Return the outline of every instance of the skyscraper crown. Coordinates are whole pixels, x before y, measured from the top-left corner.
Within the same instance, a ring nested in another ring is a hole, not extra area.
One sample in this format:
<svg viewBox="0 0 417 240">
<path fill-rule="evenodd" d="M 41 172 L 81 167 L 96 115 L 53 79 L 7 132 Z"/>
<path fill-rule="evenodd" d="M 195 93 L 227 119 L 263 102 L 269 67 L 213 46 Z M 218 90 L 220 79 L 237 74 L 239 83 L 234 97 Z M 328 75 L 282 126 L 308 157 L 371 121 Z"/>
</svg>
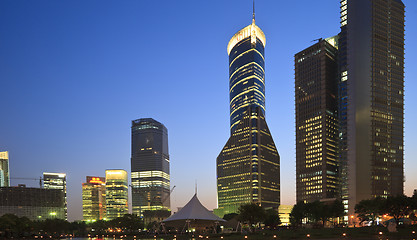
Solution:
<svg viewBox="0 0 417 240">
<path fill-rule="evenodd" d="M 242 40 L 248 37 L 251 37 L 251 41 L 255 43 L 257 38 L 260 40 L 264 47 L 265 47 L 266 41 L 265 35 L 261 29 L 255 24 L 255 20 L 253 17 L 252 23 L 246 27 L 237 32 L 230 40 L 227 47 L 227 51 L 229 55 L 234 46 Z"/>
</svg>

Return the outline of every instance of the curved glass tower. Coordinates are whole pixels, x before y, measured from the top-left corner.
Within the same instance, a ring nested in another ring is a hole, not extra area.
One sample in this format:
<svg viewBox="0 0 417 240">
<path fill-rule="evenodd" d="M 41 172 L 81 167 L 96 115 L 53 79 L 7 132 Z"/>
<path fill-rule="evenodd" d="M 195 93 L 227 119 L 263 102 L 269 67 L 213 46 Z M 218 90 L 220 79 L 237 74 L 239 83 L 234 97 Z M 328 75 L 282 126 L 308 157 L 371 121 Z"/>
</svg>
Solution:
<svg viewBox="0 0 417 240">
<path fill-rule="evenodd" d="M 253 19 L 252 24 L 239 31 L 233 36 L 229 42 L 227 49 L 229 57 L 229 84 L 230 106 L 230 122 L 231 134 L 234 131 L 238 123 L 242 118 L 248 106 L 254 107 L 259 106 L 263 114 L 265 114 L 265 83 L 264 78 L 265 74 L 264 67 L 264 49 L 266 40 L 264 34 L 260 28 L 255 25 L 255 19 Z"/>
<path fill-rule="evenodd" d="M 265 118 L 264 49 L 265 45 L 265 36 L 261 29 L 255 25 L 254 17 L 252 23 L 235 34 L 229 42 L 227 50 L 229 57 L 229 70 L 230 118 L 231 135 L 217 158 L 217 182 L 218 208 L 215 213 L 221 216 L 230 213 L 236 213 L 242 204 L 254 202 L 265 208 L 277 209 L 280 203 L 280 158 L 272 137 L 268 128 Z"/>
</svg>

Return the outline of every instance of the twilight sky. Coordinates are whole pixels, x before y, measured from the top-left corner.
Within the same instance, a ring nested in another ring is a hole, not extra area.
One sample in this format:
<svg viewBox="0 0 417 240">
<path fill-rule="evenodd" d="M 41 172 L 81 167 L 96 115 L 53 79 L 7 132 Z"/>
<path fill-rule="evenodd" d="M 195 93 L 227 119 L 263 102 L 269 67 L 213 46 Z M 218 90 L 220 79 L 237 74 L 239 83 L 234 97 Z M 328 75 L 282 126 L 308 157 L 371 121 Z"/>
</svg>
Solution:
<svg viewBox="0 0 417 240">
<path fill-rule="evenodd" d="M 172 209 L 184 205 L 194 194 L 195 180 L 198 184 L 198 197 L 208 209 L 216 208 L 216 179 L 215 160 L 229 136 L 228 58 L 226 50 L 228 41 L 237 31 L 251 23 L 252 0 L 175 1 L 161 0 L 120 1 L 94 0 L 55 1 L 3 0 L 0 4 L 0 151 L 9 151 L 11 176 L 15 178 L 39 178 L 43 171 L 67 173 L 69 220 L 82 219 L 81 184 L 87 176 L 105 176 L 105 169 L 120 168 L 130 171 L 130 132 L 131 120 L 150 117 L 164 124 L 168 129 L 171 166 L 171 186 L 176 186 L 171 198 Z M 312 40 L 336 35 L 339 31 L 339 1 L 333 0 L 312 1 L 308 0 L 290 1 L 258 0 L 256 4 L 256 22 L 266 35 L 265 61 L 266 65 L 266 119 L 281 157 L 281 192 L 282 204 L 294 204 L 295 196 L 294 60 L 293 55 L 313 44 Z M 417 127 L 414 123 L 417 116 L 417 53 L 417 5 L 416 0 L 403 0 L 406 6 L 405 121 L 405 193 L 410 196 L 417 185 Z M 37 187 L 37 181 L 12 179 L 12 185 L 23 183 Z"/>
</svg>

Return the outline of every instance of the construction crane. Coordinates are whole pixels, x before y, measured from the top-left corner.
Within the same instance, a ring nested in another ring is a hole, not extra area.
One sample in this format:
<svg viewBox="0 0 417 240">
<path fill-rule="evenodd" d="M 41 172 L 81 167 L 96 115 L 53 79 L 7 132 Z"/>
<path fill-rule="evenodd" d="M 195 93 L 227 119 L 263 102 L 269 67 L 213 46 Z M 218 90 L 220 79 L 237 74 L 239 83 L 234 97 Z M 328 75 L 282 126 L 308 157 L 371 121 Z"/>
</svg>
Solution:
<svg viewBox="0 0 417 240">
<path fill-rule="evenodd" d="M 322 40 L 322 38 L 317 38 L 319 39 L 315 39 L 310 42 L 318 41 L 317 42 L 323 41 Z"/>
<path fill-rule="evenodd" d="M 26 178 L 14 177 L 10 177 L 10 179 L 26 180 L 37 180 L 35 181 L 39 180 L 39 187 L 42 188 L 42 181 L 45 180 L 41 177 L 37 178 Z"/>
<path fill-rule="evenodd" d="M 168 199 L 175 188 L 177 186 L 174 185 L 171 189 L 167 196 L 165 198 L 161 199 L 162 206 L 164 204 L 167 199 Z"/>
</svg>

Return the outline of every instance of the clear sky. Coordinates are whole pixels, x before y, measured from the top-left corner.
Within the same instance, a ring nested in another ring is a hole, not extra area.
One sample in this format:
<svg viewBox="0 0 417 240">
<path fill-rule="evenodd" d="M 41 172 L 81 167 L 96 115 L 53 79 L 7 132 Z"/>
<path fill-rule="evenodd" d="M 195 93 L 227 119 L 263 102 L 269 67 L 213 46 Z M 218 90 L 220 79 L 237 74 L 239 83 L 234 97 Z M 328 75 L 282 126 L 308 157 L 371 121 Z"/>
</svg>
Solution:
<svg viewBox="0 0 417 240">
<path fill-rule="evenodd" d="M 195 180 L 198 184 L 198 195 L 203 204 L 210 209 L 216 208 L 216 158 L 229 136 L 228 58 L 226 50 L 228 41 L 237 31 L 251 23 L 253 1 L 247 0 L 176 1 L 160 0 L 145 1 L 67 0 L 62 1 L 2 0 L 0 4 L 0 151 L 10 151 L 10 169 L 12 178 L 39 178 L 43 171 L 67 173 L 69 220 L 82 219 L 81 185 L 87 175 L 105 176 L 105 169 L 120 168 L 130 171 L 130 132 L 131 120 L 150 117 L 164 124 L 168 129 L 171 166 L 171 186 L 176 186 L 171 198 L 172 208 L 183 206 L 194 194 Z M 282 204 L 294 204 L 295 195 L 294 54 L 313 44 L 312 40 L 336 35 L 339 31 L 339 0 L 307 0 L 289 1 L 259 0 L 256 4 L 256 23 L 266 34 L 266 119 L 281 156 L 281 190 Z M 417 36 L 417 0 L 405 0 L 406 10 L 405 121 L 405 193 L 409 196 L 417 185 L 417 127 L 414 123 L 417 116 L 417 54 L 415 40 Z M 37 181 L 12 179 L 11 184 L 25 183 L 30 186 L 37 186 Z"/>
</svg>

